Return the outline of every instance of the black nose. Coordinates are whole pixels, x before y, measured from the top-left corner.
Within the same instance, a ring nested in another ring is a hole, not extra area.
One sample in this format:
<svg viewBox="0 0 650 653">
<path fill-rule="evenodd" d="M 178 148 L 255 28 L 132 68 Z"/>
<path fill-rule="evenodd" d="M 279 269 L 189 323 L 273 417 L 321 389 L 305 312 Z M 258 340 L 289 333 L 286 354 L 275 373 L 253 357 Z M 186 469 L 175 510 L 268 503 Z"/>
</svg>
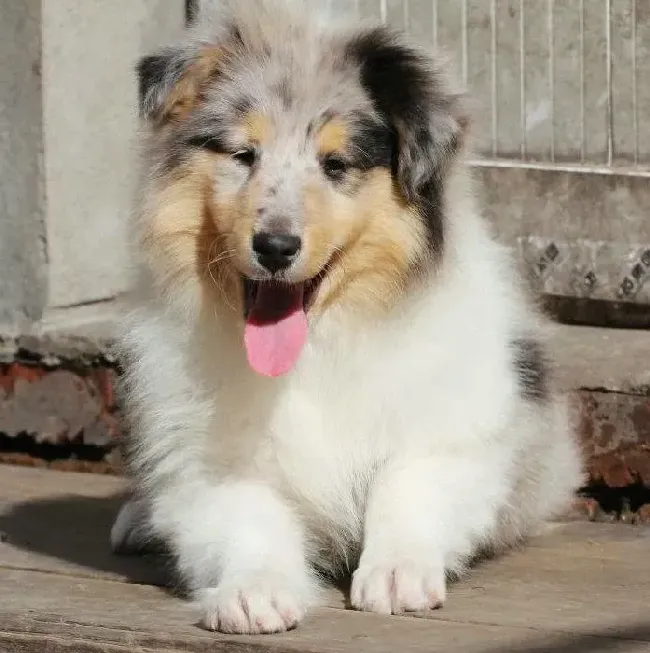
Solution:
<svg viewBox="0 0 650 653">
<path fill-rule="evenodd" d="M 295 258 L 301 247 L 301 240 L 298 236 L 287 234 L 274 234 L 267 232 L 261 232 L 253 235 L 252 246 L 254 251 L 260 264 L 268 270 L 274 273 L 289 267 Z"/>
</svg>

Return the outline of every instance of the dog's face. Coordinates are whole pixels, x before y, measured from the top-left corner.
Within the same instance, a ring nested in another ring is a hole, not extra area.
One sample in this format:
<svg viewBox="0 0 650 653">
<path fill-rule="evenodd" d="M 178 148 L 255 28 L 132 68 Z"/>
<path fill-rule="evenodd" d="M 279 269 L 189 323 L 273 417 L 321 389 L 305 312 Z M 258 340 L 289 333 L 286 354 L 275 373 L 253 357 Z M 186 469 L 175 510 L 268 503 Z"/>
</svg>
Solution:
<svg viewBox="0 0 650 653">
<path fill-rule="evenodd" d="M 163 286 L 186 281 L 198 282 L 213 300 L 260 328 L 299 314 L 301 323 L 335 305 L 365 312 L 390 306 L 414 273 L 441 257 L 444 243 L 443 188 L 448 169 L 459 149 L 466 123 L 458 95 L 449 92 L 431 60 L 382 28 L 347 34 L 295 30 L 294 18 L 274 18 L 268 28 L 261 17 L 256 22 L 230 25 L 215 42 L 170 49 L 140 61 L 141 109 L 153 128 L 151 195 L 145 217 L 144 246 Z M 293 338 L 303 327 L 276 329 L 272 339 Z"/>
</svg>

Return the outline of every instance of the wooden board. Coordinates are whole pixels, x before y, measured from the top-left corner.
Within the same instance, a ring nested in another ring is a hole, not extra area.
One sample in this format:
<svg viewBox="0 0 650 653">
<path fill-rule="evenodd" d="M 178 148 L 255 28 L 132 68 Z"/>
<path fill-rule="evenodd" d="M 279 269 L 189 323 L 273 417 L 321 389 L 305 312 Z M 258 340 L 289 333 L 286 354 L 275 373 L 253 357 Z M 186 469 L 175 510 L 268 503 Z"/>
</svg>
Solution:
<svg viewBox="0 0 650 653">
<path fill-rule="evenodd" d="M 650 529 L 635 526 L 580 523 L 554 525 L 524 549 L 479 566 L 467 578 L 451 587 L 448 603 L 443 609 L 423 615 L 388 618 L 346 610 L 343 595 L 332 589 L 325 608 L 314 611 L 295 632 L 263 637 L 232 637 L 206 632 L 197 625 L 197 615 L 192 606 L 163 587 L 165 575 L 156 561 L 112 556 L 108 550 L 107 533 L 123 487 L 119 478 L 0 466 L 0 527 L 5 541 L 0 543 L 0 651 L 14 653 L 195 651 L 373 653 L 448 651 L 460 653 L 524 653 L 650 651 Z"/>
</svg>

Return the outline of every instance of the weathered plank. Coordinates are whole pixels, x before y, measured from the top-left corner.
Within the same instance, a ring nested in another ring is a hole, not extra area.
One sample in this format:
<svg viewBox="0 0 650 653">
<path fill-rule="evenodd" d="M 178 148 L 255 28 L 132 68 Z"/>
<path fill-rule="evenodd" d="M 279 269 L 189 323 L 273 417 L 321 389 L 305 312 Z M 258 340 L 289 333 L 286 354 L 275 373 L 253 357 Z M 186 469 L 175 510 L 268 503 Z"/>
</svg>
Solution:
<svg viewBox="0 0 650 653">
<path fill-rule="evenodd" d="M 387 618 L 347 611 L 343 595 L 333 590 L 328 596 L 327 607 L 314 611 L 295 632 L 268 637 L 230 637 L 206 632 L 197 626 L 197 615 L 192 606 L 163 588 L 142 584 L 151 580 L 164 582 L 164 574 L 154 580 L 155 561 L 114 557 L 108 553 L 107 532 L 123 483 L 116 478 L 0 466 L 0 528 L 6 535 L 0 546 L 0 651 L 20 652 L 179 651 L 288 652 L 292 651 L 345 653 L 450 650 L 460 653 L 595 651 L 650 651 L 650 627 L 647 608 L 650 603 L 650 528 L 586 523 L 554 525 L 523 549 L 480 565 L 466 578 L 452 586 L 448 603 L 443 609 L 423 615 Z"/>
<path fill-rule="evenodd" d="M 328 608 L 317 610 L 294 632 L 264 637 L 237 637 L 208 633 L 197 626 L 195 615 L 185 603 L 151 587 L 114 583 L 93 579 L 77 579 L 39 573 L 40 572 L 1 571 L 0 647 L 7 646 L 4 650 L 34 653 L 58 651 L 224 651 L 240 653 L 258 651 L 326 653 L 391 653 L 399 651 L 420 652 L 436 650 L 452 650 L 456 653 L 491 653 L 503 650 L 527 650 L 564 651 L 566 645 L 579 643 L 589 651 L 641 651 L 650 648 L 650 635 L 630 620 L 615 635 L 599 628 L 582 628 L 567 632 L 555 628 L 543 629 L 527 625 L 513 627 L 482 619 L 480 611 L 474 609 L 474 618 L 462 621 L 383 617 Z M 536 607 L 533 600 L 517 607 L 519 612 L 533 614 Z M 567 604 L 560 603 L 558 612 Z"/>
</svg>

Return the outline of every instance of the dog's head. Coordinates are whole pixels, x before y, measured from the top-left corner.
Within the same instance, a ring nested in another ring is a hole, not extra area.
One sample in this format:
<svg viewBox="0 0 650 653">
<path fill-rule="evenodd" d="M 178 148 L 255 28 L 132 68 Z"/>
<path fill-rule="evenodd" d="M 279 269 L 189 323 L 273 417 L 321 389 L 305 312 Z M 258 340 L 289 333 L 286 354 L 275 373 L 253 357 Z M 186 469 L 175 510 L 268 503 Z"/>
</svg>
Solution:
<svg viewBox="0 0 650 653">
<path fill-rule="evenodd" d="M 202 39 L 146 57 L 139 64 L 141 111 L 152 130 L 151 181 L 144 219 L 144 247 L 158 281 L 166 291 L 188 283 L 245 321 L 249 359 L 284 358 L 267 365 L 269 373 L 278 373 L 291 365 L 303 340 L 307 321 L 334 306 L 361 311 L 390 307 L 409 280 L 443 256 L 445 233 L 443 187 L 461 145 L 467 124 L 460 94 L 451 91 L 435 60 L 386 28 L 368 28 L 351 32 L 330 29 L 308 18 L 302 10 L 281 10 L 276 2 L 238 0 L 248 11 L 234 10 L 211 39 Z M 265 363 L 253 363 L 262 372 Z"/>
</svg>

